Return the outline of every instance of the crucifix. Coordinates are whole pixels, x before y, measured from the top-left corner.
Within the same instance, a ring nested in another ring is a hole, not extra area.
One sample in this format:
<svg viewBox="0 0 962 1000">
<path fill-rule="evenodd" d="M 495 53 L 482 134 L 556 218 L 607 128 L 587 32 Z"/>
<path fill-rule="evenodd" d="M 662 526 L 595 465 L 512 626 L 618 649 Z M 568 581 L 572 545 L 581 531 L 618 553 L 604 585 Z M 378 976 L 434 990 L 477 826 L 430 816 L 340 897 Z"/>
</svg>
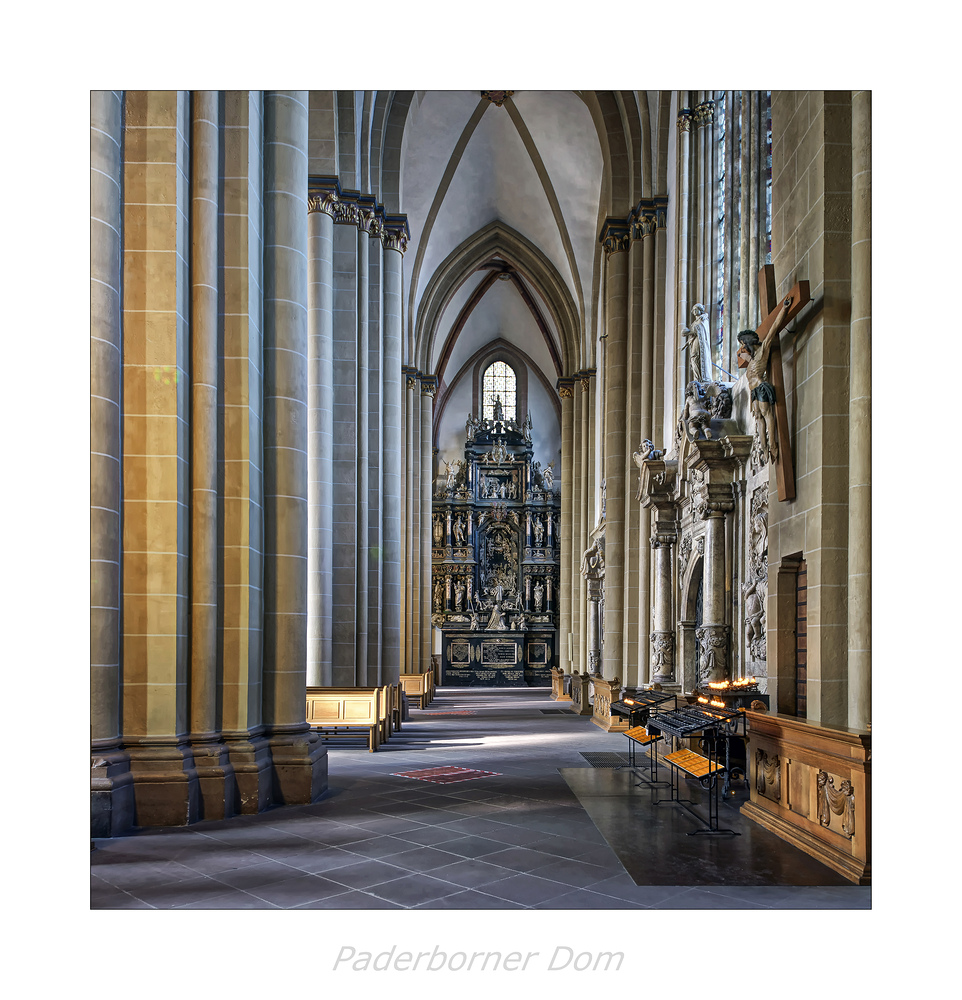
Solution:
<svg viewBox="0 0 962 1000">
<path fill-rule="evenodd" d="M 753 338 L 745 333 L 738 335 L 741 342 L 737 357 L 739 368 L 749 368 L 747 374 L 752 394 L 752 410 L 756 420 L 756 433 L 761 435 L 764 427 L 764 440 L 770 458 L 776 468 L 777 495 L 781 502 L 795 499 L 795 485 L 781 357 L 779 334 L 810 300 L 808 281 L 798 281 L 784 299 L 776 300 L 774 265 L 765 265 L 758 274 L 760 313 L 764 316 Z"/>
</svg>

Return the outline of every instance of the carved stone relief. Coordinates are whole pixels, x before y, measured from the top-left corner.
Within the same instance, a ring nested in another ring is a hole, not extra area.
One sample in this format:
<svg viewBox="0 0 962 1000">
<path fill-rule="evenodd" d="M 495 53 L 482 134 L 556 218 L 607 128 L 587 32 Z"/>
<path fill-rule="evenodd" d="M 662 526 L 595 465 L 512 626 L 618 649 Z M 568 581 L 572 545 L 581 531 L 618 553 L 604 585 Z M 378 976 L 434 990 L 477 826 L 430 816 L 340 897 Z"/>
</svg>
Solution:
<svg viewBox="0 0 962 1000">
<path fill-rule="evenodd" d="M 834 779 L 821 769 L 817 776 L 817 795 L 819 823 L 827 828 L 831 820 L 831 814 L 842 816 L 841 833 L 848 838 L 853 838 L 855 830 L 855 808 L 854 793 L 851 783 L 848 779 L 843 779 L 838 790 L 834 786 Z"/>
<path fill-rule="evenodd" d="M 766 788 L 772 789 L 767 794 L 776 801 L 780 801 L 780 790 L 781 776 L 780 759 L 777 754 L 769 758 L 766 751 L 758 748 L 755 752 L 755 781 L 756 791 L 760 794 L 766 794 Z"/>
</svg>

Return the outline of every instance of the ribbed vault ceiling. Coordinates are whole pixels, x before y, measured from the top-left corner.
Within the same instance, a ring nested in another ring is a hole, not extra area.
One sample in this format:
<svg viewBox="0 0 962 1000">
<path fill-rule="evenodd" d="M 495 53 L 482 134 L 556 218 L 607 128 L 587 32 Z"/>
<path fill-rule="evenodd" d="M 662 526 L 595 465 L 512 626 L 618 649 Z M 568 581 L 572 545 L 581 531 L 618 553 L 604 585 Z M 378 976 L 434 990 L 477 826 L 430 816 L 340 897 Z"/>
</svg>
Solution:
<svg viewBox="0 0 962 1000">
<path fill-rule="evenodd" d="M 400 209 L 407 216 L 411 234 L 405 269 L 405 309 L 417 365 L 449 384 L 467 359 L 497 336 L 519 346 L 538 366 L 552 385 L 566 362 L 577 365 L 579 341 L 590 324 L 598 277 L 598 228 L 604 176 L 604 156 L 595 121 L 584 101 L 574 92 L 518 91 L 499 108 L 476 91 L 441 91 L 416 94 L 411 102 L 402 137 Z M 483 260 L 474 261 L 468 274 L 459 265 L 459 250 L 488 228 L 495 233 L 511 234 L 511 239 L 487 241 Z M 525 266 L 517 251 L 519 243 L 535 248 L 527 256 L 538 261 L 537 269 Z M 433 304 L 428 321 L 422 314 L 426 301 Z M 492 279 L 492 271 L 509 271 L 509 277 Z"/>
</svg>

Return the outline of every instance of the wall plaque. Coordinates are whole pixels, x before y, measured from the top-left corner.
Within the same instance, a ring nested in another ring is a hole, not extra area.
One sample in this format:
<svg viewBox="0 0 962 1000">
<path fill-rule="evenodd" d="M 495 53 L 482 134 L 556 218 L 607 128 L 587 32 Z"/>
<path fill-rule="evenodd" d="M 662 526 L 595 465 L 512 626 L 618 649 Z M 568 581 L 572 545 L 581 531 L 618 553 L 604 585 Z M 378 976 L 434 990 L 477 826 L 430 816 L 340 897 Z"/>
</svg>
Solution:
<svg viewBox="0 0 962 1000">
<path fill-rule="evenodd" d="M 543 642 L 529 642 L 527 646 L 527 662 L 533 664 L 547 664 L 547 643 Z"/>
<path fill-rule="evenodd" d="M 481 647 L 481 662 L 487 664 L 514 664 L 518 662 L 518 644 L 514 642 L 482 642 Z"/>
</svg>

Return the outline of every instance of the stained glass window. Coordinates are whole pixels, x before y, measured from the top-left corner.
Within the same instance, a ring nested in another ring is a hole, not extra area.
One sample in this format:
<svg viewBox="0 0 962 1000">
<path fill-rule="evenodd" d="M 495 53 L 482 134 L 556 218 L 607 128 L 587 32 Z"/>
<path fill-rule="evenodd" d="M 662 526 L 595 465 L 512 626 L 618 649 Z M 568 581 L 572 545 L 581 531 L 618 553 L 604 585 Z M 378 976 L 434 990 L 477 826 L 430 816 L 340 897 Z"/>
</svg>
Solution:
<svg viewBox="0 0 962 1000">
<path fill-rule="evenodd" d="M 493 363 L 485 370 L 482 381 L 482 417 L 490 420 L 494 419 L 496 397 L 500 397 L 503 420 L 516 420 L 516 412 L 517 392 L 515 371 L 505 362 L 499 361 Z"/>
</svg>

